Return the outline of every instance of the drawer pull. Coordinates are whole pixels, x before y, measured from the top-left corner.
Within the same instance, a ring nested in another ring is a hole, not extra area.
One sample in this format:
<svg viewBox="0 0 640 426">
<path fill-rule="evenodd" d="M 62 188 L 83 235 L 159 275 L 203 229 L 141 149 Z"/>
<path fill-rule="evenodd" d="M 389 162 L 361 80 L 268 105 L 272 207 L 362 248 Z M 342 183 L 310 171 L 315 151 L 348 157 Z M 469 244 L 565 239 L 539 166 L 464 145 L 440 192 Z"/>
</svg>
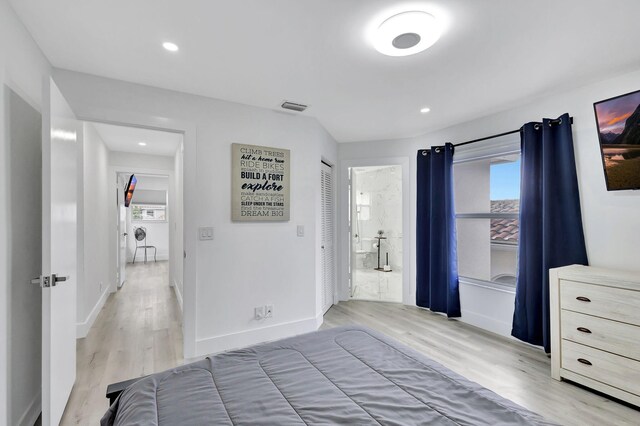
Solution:
<svg viewBox="0 0 640 426">
<path fill-rule="evenodd" d="M 578 300 L 584 302 L 590 302 L 592 301 L 588 298 L 583 296 L 579 296 L 575 298 Z"/>
<path fill-rule="evenodd" d="M 577 330 L 584 333 L 591 334 L 592 332 L 588 328 L 582 327 L 577 327 Z"/>
<path fill-rule="evenodd" d="M 582 358 L 578 358 L 577 361 L 583 364 L 591 366 L 592 364 L 589 360 Z"/>
</svg>

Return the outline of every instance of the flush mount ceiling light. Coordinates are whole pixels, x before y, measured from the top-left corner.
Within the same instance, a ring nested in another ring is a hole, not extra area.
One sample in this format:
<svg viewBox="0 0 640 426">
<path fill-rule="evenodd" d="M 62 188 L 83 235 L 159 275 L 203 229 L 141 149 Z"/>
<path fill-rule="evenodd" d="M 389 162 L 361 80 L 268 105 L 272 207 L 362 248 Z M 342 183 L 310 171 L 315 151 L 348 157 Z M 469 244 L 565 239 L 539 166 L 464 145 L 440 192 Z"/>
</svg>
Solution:
<svg viewBox="0 0 640 426">
<path fill-rule="evenodd" d="M 164 42 L 162 45 L 165 50 L 172 52 L 176 52 L 180 49 L 178 47 L 175 43 L 169 42 Z"/>
<path fill-rule="evenodd" d="M 424 114 L 425 114 L 431 111 L 429 107 L 424 107 L 420 109 L 420 112 Z"/>
<path fill-rule="evenodd" d="M 145 146 L 148 144 L 145 142 L 139 142 L 138 145 L 141 146 Z"/>
<path fill-rule="evenodd" d="M 373 44 L 377 51 L 388 56 L 406 56 L 418 53 L 432 46 L 439 38 L 442 32 L 442 27 L 434 16 L 429 13 L 422 11 L 406 11 L 394 15 L 383 21 L 372 34 Z"/>
</svg>

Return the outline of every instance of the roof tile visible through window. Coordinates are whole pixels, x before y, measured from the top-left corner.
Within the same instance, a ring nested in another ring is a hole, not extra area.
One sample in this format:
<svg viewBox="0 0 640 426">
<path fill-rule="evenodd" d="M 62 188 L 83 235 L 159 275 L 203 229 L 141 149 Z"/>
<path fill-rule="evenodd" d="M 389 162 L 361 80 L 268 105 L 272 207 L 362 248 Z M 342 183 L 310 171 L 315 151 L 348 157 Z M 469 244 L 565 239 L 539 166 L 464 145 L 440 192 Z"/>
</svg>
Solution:
<svg viewBox="0 0 640 426">
<path fill-rule="evenodd" d="M 490 232 L 491 241 L 505 243 L 517 244 L 519 236 L 519 219 L 491 219 Z M 519 210 L 519 200 L 491 200 L 491 213 L 517 213 Z"/>
</svg>

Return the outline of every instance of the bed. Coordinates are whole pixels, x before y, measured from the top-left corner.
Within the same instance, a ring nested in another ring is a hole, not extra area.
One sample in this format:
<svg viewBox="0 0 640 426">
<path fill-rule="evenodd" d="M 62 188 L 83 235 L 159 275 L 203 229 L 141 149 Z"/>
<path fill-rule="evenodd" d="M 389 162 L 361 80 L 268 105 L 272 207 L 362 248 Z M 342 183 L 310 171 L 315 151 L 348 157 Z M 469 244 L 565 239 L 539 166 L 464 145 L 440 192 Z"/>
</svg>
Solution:
<svg viewBox="0 0 640 426">
<path fill-rule="evenodd" d="M 102 426 L 141 425 L 313 425 L 342 424 L 367 425 L 522 425 L 551 425 L 541 417 L 452 372 L 421 354 L 375 331 L 360 326 L 345 326 L 224 353 L 190 364 L 140 379 L 120 393 L 101 421 Z"/>
</svg>

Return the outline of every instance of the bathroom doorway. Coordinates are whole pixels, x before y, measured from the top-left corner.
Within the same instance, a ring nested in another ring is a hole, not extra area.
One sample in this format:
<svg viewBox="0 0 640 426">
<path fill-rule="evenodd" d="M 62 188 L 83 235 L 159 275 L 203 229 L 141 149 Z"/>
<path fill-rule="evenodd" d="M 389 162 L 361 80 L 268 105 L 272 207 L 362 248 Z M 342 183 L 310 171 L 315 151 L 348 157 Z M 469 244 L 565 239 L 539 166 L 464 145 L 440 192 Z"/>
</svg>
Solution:
<svg viewBox="0 0 640 426">
<path fill-rule="evenodd" d="M 349 182 L 350 240 L 350 295 L 351 299 L 397 302 L 403 302 L 403 173 L 401 165 L 384 165 L 382 166 L 354 167 L 349 168 Z"/>
</svg>

